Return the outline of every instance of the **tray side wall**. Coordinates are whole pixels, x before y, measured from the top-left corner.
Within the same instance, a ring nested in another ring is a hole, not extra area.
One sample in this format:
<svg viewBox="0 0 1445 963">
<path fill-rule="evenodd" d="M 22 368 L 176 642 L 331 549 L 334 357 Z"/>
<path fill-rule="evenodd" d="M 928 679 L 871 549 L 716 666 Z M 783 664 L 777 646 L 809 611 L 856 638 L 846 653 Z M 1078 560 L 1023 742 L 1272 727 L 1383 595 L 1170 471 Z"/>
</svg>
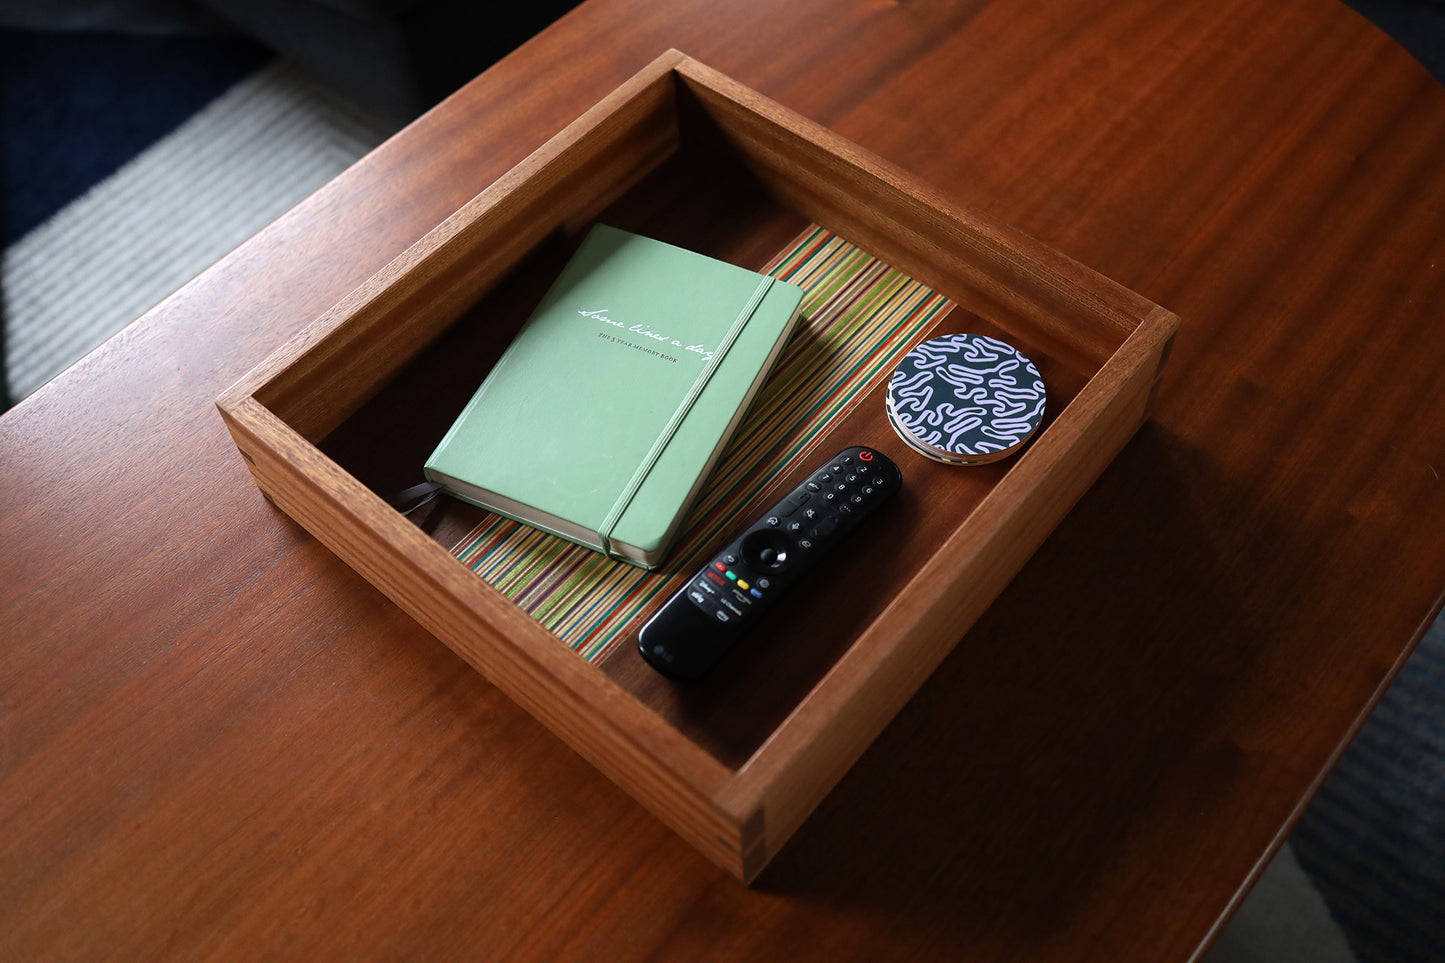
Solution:
<svg viewBox="0 0 1445 963">
<path fill-rule="evenodd" d="M 745 827 L 713 802 L 732 774 L 560 643 L 526 615 L 254 401 L 232 407 L 224 419 L 264 495 L 478 671 L 721 868 L 741 879 Z"/>
<path fill-rule="evenodd" d="M 392 261 L 290 342 L 238 387 L 237 396 L 254 396 L 310 441 L 317 442 L 347 418 L 542 241 L 558 229 L 572 233 L 677 151 L 679 143 L 672 69 L 680 55 L 664 55 L 594 107 Z"/>
<path fill-rule="evenodd" d="M 1129 340 L 949 540 L 761 750 L 742 768 L 727 797 L 734 807 L 761 798 L 767 844 L 748 866 L 753 873 L 767 863 L 1001 592 L 1143 423 L 1179 320 L 1157 307 Z"/>
<path fill-rule="evenodd" d="M 1093 370 L 1103 365 L 1156 305 L 1137 294 L 1009 226 L 961 208 L 882 159 L 705 66 L 688 59 L 677 70 L 690 99 L 737 149 L 741 160 L 786 203 L 969 310 L 986 317 L 1004 313 L 1031 327 L 1053 348 L 1077 355 Z"/>
</svg>

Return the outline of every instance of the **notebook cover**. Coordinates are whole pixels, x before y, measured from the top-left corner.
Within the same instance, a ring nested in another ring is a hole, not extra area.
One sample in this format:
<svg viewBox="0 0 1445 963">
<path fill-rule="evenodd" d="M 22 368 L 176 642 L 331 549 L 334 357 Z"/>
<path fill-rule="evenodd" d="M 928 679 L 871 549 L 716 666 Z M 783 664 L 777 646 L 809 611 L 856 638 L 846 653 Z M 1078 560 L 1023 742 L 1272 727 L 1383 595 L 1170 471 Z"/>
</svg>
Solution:
<svg viewBox="0 0 1445 963">
<path fill-rule="evenodd" d="M 603 225 L 595 226 L 424 466 L 427 476 L 467 500 L 649 568 L 659 562 L 684 512 L 793 327 L 802 293 L 796 286 L 680 248 Z"/>
</svg>

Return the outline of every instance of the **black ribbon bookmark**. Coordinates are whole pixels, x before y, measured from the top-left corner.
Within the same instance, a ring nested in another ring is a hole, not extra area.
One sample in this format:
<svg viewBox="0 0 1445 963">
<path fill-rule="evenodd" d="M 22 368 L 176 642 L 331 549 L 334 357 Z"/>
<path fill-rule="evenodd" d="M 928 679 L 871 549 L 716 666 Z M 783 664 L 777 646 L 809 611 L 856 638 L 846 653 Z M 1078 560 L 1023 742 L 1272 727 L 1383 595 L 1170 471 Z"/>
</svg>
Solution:
<svg viewBox="0 0 1445 963">
<path fill-rule="evenodd" d="M 387 500 L 388 504 L 400 511 L 402 515 L 409 516 L 417 510 L 433 502 L 441 492 L 444 486 L 436 482 L 425 482 L 405 489 L 390 496 Z"/>
</svg>

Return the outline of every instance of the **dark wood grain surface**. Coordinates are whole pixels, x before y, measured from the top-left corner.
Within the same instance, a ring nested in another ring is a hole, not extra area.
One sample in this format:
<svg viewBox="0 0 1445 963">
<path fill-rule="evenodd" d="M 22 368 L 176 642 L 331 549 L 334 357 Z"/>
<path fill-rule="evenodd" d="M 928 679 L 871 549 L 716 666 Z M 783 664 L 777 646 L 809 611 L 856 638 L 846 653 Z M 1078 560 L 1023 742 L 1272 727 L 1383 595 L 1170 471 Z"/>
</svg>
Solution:
<svg viewBox="0 0 1445 963">
<path fill-rule="evenodd" d="M 1445 91 L 1391 41 L 1332 0 L 1234 0 L 1209 6 L 1133 0 L 716 3 L 592 0 L 286 215 L 0 421 L 0 958 L 317 958 L 1185 960 L 1207 945 L 1436 611 L 1445 576 L 1445 416 L 1438 401 L 1445 362 Z M 750 891 L 722 875 L 260 498 L 214 411 L 213 398 L 288 336 L 667 47 L 693 55 L 1178 313 L 1184 319 L 1153 418 Z"/>
</svg>

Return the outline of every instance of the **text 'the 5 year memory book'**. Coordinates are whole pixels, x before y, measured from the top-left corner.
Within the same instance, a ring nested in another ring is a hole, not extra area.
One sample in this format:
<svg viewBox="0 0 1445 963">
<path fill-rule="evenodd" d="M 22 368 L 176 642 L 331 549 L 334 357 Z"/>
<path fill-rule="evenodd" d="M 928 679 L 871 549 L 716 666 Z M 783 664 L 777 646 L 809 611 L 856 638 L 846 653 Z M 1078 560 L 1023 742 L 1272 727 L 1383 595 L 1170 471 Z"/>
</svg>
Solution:
<svg viewBox="0 0 1445 963">
<path fill-rule="evenodd" d="M 648 569 L 658 566 L 688 509 L 796 324 L 803 291 L 794 285 L 658 241 L 599 224 L 593 228 L 425 464 L 426 477 L 457 497 Z"/>
</svg>

